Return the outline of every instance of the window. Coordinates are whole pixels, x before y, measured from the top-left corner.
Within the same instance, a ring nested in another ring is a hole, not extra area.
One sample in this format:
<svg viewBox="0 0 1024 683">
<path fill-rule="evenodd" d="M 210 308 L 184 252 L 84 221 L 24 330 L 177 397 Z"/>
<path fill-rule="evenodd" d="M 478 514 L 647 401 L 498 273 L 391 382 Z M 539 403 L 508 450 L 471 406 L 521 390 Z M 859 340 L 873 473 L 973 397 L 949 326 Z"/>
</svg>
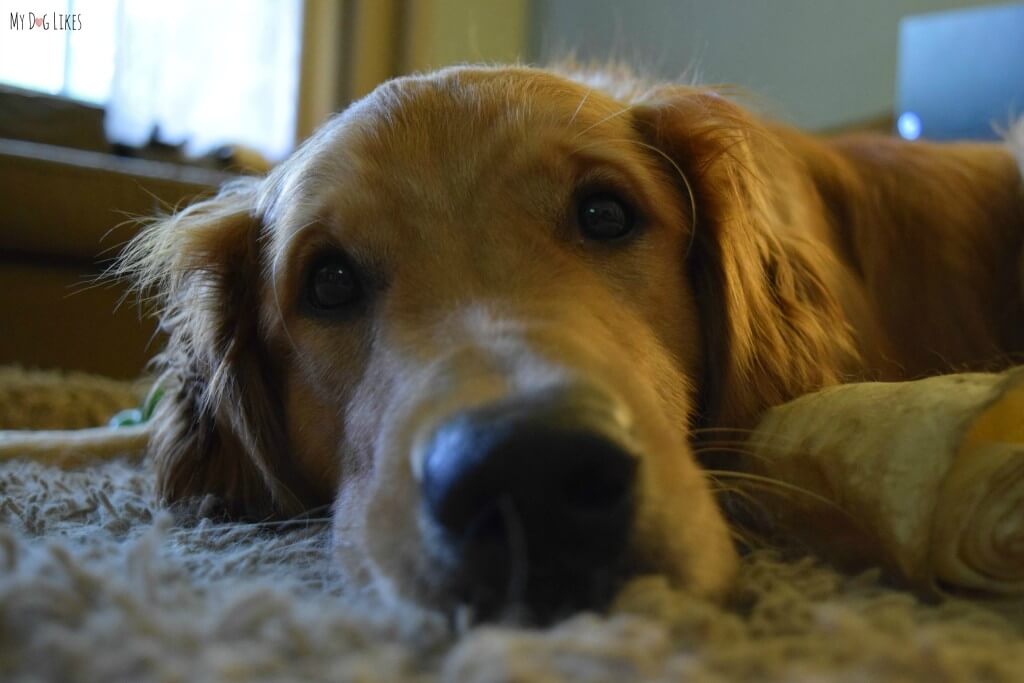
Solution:
<svg viewBox="0 0 1024 683">
<path fill-rule="evenodd" d="M 298 97 L 302 7 L 302 0 L 267 0 L 261 3 L 244 0 L 177 0 L 171 4 L 145 0 L 63 0 L 47 3 L 0 0 L 4 11 L 0 28 L 0 83 L 98 104 L 107 108 L 106 132 L 113 141 L 142 146 L 153 136 L 166 143 L 185 143 L 188 154 L 200 154 L 220 144 L 237 143 L 255 148 L 271 159 L 281 159 L 293 148 Z"/>
<path fill-rule="evenodd" d="M 16 2 L 4 2 L 5 13 L 2 19 L 7 26 L 0 44 L 0 82 L 18 87 L 100 104 L 109 98 L 114 63 L 114 38 L 119 0 L 68 0 L 46 10 L 37 9 L 35 2 L 20 8 Z M 54 30 L 53 13 L 73 16 L 82 12 L 82 6 L 87 4 L 91 30 Z M 26 25 L 37 18 L 42 18 L 49 28 Z M 24 28 L 12 26 L 12 14 L 19 15 Z"/>
</svg>

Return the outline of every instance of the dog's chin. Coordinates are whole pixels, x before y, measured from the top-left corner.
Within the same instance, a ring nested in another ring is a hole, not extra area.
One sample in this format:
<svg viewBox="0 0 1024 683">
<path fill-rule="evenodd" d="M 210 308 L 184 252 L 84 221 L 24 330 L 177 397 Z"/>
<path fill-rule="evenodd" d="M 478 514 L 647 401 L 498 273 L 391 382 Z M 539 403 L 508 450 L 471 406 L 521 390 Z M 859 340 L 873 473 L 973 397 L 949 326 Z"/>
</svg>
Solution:
<svg viewBox="0 0 1024 683">
<path fill-rule="evenodd" d="M 642 576 L 660 575 L 675 589 L 714 601 L 728 597 L 739 560 L 726 524 L 706 484 L 692 480 L 689 486 L 675 487 L 676 495 L 667 496 L 655 489 L 646 494 L 620 552 L 600 565 L 577 561 L 571 565 L 532 566 L 527 560 L 529 548 L 497 548 L 500 561 L 466 563 L 452 544 L 439 537 L 437 527 L 414 512 L 415 506 L 390 506 L 410 513 L 385 519 L 371 511 L 361 529 L 346 525 L 346 530 L 364 538 L 339 538 L 340 526 L 335 526 L 335 544 L 346 583 L 376 595 L 386 606 L 421 609 L 444 617 L 454 628 L 487 622 L 542 627 L 582 612 L 605 612 L 613 603 L 625 585 Z M 466 566 L 493 572 L 490 576 L 466 576 Z"/>
<path fill-rule="evenodd" d="M 613 566 L 585 572 L 568 568 L 545 571 L 530 570 L 512 560 L 501 576 L 484 583 L 496 587 L 482 590 L 479 577 L 470 578 L 459 574 L 453 558 L 425 549 L 415 575 L 395 576 L 374 572 L 368 586 L 386 605 L 403 610 L 420 610 L 442 617 L 456 633 L 483 623 L 532 628 L 547 627 L 584 612 L 606 614 L 614 605 L 624 587 L 642 577 L 658 575 L 678 589 L 711 600 L 718 600 L 725 596 L 735 568 L 735 556 L 731 552 L 718 556 L 703 555 L 700 548 L 692 548 L 685 555 L 666 555 L 664 539 L 644 543 L 631 538 L 630 546 Z M 717 544 L 710 543 L 708 548 L 713 550 Z M 709 581 L 708 575 L 720 578 Z"/>
<path fill-rule="evenodd" d="M 620 566 L 582 575 L 553 573 L 545 574 L 534 573 L 529 576 L 517 576 L 514 569 L 509 572 L 507 584 L 492 590 L 481 590 L 478 583 L 467 581 L 456 575 L 447 580 L 420 583 L 415 591 L 395 591 L 394 581 L 384 580 L 379 585 L 387 586 L 383 596 L 391 603 L 433 612 L 442 616 L 456 632 L 484 623 L 523 627 L 547 627 L 584 612 L 604 614 L 608 612 L 623 587 L 636 577 L 657 573 L 651 568 L 644 569 L 624 559 Z"/>
<path fill-rule="evenodd" d="M 528 626 L 546 626 L 582 612 L 605 612 L 628 580 L 638 573 L 625 556 L 617 565 L 584 572 L 561 568 L 553 568 L 547 571 L 528 570 L 524 567 L 517 567 L 514 561 L 492 589 L 481 589 L 478 581 L 455 580 L 449 593 L 455 612 L 449 605 L 448 610 L 468 623 L 495 622 Z"/>
<path fill-rule="evenodd" d="M 462 591 L 444 612 L 456 627 L 465 627 L 483 623 L 493 623 L 523 627 L 547 627 L 584 612 L 606 613 L 621 589 L 632 576 L 627 573 L 618 574 L 610 570 L 584 577 L 537 577 L 536 584 L 519 596 L 514 595 L 514 588 L 510 587 L 508 595 L 469 595 Z"/>
<path fill-rule="evenodd" d="M 385 519 L 371 512 L 362 531 L 365 540 L 339 538 L 335 530 L 342 571 L 354 583 L 377 595 L 385 605 L 425 610 L 444 617 L 454 628 L 488 622 L 538 627 L 549 625 L 581 612 L 606 612 L 626 584 L 642 576 L 659 575 L 677 589 L 712 601 L 727 597 L 738 561 L 726 524 L 707 486 L 692 480 L 689 486 L 676 487 L 676 495 L 665 497 L 659 490 L 646 491 L 631 529 L 612 561 L 596 565 L 576 561 L 573 566 L 532 566 L 525 560 L 530 549 L 498 548 L 501 561 L 465 563 L 433 523 L 415 513 L 415 506 L 393 506 L 389 509 L 406 509 L 411 514 Z M 494 572 L 489 576 L 467 576 L 467 565 Z M 348 525 L 348 533 L 360 533 Z M 370 552 L 356 552 L 361 546 Z"/>
</svg>

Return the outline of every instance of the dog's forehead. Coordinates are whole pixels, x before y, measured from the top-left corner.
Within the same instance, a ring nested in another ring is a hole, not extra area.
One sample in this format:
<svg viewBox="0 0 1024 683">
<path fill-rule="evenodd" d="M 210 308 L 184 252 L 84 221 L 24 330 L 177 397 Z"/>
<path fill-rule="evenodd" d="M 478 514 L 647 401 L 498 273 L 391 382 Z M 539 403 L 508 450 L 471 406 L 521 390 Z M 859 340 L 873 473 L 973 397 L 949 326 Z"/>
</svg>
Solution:
<svg viewBox="0 0 1024 683">
<path fill-rule="evenodd" d="M 401 223 L 414 214 L 425 225 L 435 226 L 466 218 L 478 209 L 515 212 L 528 200 L 535 215 L 555 210 L 565 200 L 548 191 L 567 184 L 550 181 L 562 179 L 572 172 L 575 152 L 597 148 L 622 149 L 635 134 L 625 113 L 630 107 L 600 89 L 543 71 L 524 68 L 460 68 L 390 81 L 328 123 L 290 163 L 272 190 L 275 196 L 288 198 L 288 202 L 271 201 L 290 215 L 280 224 L 300 227 L 316 221 L 345 225 L 372 216 L 380 222 Z M 324 219 L 325 213 L 343 217 L 337 220 Z"/>
<path fill-rule="evenodd" d="M 574 82 L 550 74 L 513 70 L 447 71 L 432 77 L 395 80 L 382 87 L 353 110 L 344 123 L 334 152 L 364 166 L 363 172 L 380 169 L 387 173 L 422 173 L 424 182 L 444 178 L 463 188 L 482 173 L 492 175 L 543 154 L 554 145 L 571 142 L 585 127 L 622 108 L 621 104 Z"/>
<path fill-rule="evenodd" d="M 541 71 L 519 68 L 456 68 L 429 75 L 396 79 L 383 85 L 350 109 L 342 123 L 353 136 L 349 140 L 378 152 L 398 147 L 404 152 L 426 151 L 432 153 L 443 150 L 450 154 L 464 149 L 471 143 L 480 146 L 509 134 L 519 137 L 526 130 L 542 130 L 546 128 L 570 129 L 577 123 L 586 126 L 596 118 L 623 108 L 620 103 L 602 92 L 567 78 Z"/>
</svg>

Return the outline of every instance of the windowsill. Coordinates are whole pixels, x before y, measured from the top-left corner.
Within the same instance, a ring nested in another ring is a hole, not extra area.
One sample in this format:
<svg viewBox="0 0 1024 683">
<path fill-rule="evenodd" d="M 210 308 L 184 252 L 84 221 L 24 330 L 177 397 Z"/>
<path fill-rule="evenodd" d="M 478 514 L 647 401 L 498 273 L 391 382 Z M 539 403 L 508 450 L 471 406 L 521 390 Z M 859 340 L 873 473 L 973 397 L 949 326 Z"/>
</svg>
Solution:
<svg viewBox="0 0 1024 683">
<path fill-rule="evenodd" d="M 35 258 L 50 262 L 56 260 L 85 264 L 112 257 L 111 247 L 121 244 L 135 233 L 129 219 L 167 211 L 187 199 L 214 191 L 217 186 L 235 177 L 230 174 L 181 164 L 121 157 L 110 154 L 32 142 L 0 138 L 0 207 L 0 251 L 20 255 L 19 260 Z"/>
<path fill-rule="evenodd" d="M 143 178 L 165 180 L 204 186 L 216 186 L 234 177 L 228 173 L 191 165 L 121 156 L 110 153 L 83 150 L 40 143 L 0 138 L 0 154 L 7 158 L 51 163 L 91 170 L 101 170 L 136 176 Z"/>
<path fill-rule="evenodd" d="M 59 96 L 22 89 L 0 84 L 0 138 L 14 139 L 56 145 L 64 147 L 102 152 L 111 149 L 105 135 L 104 126 L 105 112 L 103 108 L 92 104 Z"/>
</svg>

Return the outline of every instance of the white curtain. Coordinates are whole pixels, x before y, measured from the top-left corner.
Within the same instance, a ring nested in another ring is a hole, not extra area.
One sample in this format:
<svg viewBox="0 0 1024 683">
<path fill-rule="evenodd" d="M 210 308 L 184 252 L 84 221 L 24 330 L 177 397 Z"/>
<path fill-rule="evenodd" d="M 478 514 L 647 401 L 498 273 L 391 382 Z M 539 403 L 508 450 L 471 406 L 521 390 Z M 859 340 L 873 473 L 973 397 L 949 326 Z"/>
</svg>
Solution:
<svg viewBox="0 0 1024 683">
<path fill-rule="evenodd" d="M 220 144 L 235 143 L 254 148 L 272 160 L 284 158 L 294 145 L 300 64 L 302 0 L 177 0 L 167 3 L 150 0 L 122 0 L 115 41 L 115 61 L 107 117 L 107 134 L 112 140 L 132 145 L 144 145 L 156 129 L 161 142 L 186 143 L 186 153 L 201 154 Z"/>
</svg>

